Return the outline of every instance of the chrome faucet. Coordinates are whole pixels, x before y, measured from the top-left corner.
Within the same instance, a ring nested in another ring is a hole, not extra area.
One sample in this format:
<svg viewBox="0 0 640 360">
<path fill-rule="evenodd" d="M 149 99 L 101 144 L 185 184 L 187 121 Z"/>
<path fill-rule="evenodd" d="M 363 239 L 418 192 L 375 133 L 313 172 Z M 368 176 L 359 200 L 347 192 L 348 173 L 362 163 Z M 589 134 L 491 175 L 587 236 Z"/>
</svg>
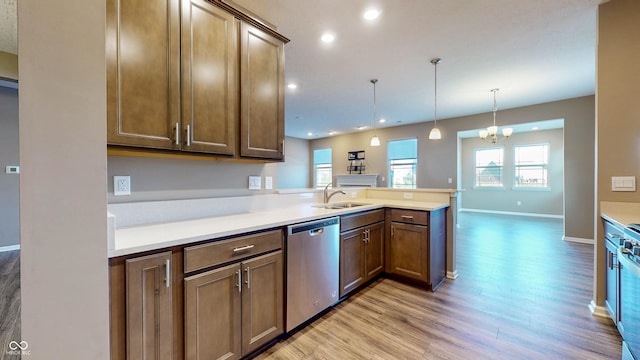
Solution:
<svg viewBox="0 0 640 360">
<path fill-rule="evenodd" d="M 324 193 L 324 202 L 325 204 L 328 203 L 331 198 L 332 197 L 337 194 L 339 193 L 343 194 L 347 195 L 346 194 L 344 191 L 340 190 L 335 191 L 329 194 L 328 191 L 328 187 L 333 184 L 332 183 L 328 183 L 325 187 L 324 190 L 323 195 Z"/>
</svg>

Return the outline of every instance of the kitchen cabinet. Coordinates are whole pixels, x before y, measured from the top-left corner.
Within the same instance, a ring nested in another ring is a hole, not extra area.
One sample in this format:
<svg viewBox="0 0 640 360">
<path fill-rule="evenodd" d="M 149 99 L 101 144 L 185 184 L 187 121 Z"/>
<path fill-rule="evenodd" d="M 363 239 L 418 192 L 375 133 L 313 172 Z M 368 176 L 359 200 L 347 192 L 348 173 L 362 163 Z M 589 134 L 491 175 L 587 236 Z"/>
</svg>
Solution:
<svg viewBox="0 0 640 360">
<path fill-rule="evenodd" d="M 289 40 L 271 29 L 254 25 L 257 21 L 221 3 L 199 0 L 160 0 L 124 2 L 107 0 L 107 124 L 109 145 L 225 155 L 231 157 L 249 157 L 282 161 L 284 150 L 284 44 Z"/>
<path fill-rule="evenodd" d="M 283 333 L 283 301 L 284 297 L 283 286 L 284 279 L 282 245 L 282 230 L 268 232 L 199 246 L 185 248 L 185 270 L 215 267 L 211 270 L 187 276 L 184 281 L 185 295 L 185 359 L 236 359 L 251 353 Z M 263 251 L 270 251 L 262 256 L 250 257 Z M 206 258 L 213 259 L 208 265 L 201 261 Z M 206 255 L 214 252 L 219 255 L 213 258 Z M 228 257 L 224 255 L 226 249 L 231 249 Z M 268 247 L 264 243 L 274 245 Z"/>
<path fill-rule="evenodd" d="M 384 271 L 384 210 L 375 210 L 341 217 L 340 252 L 340 298 L 360 287 Z"/>
<path fill-rule="evenodd" d="M 433 291 L 441 284 L 445 277 L 446 253 L 445 209 L 430 211 L 421 211 L 401 209 L 387 209 L 387 216 L 389 227 L 389 238 L 386 249 L 386 271 L 390 276 L 408 280 L 425 285 Z"/>
<path fill-rule="evenodd" d="M 174 291 L 181 288 L 179 271 L 181 272 L 179 255 L 168 251 L 161 253 L 127 259 L 112 260 L 110 268 L 111 338 L 111 359 L 172 359 L 181 354 L 182 350 L 180 339 L 183 334 L 180 330 L 181 320 L 177 313 L 176 309 L 182 306 L 180 298 L 176 298 Z M 178 257 L 177 262 L 174 256 Z"/>
<path fill-rule="evenodd" d="M 606 259 L 605 263 L 606 267 L 605 278 L 606 285 L 605 300 L 605 306 L 615 324 L 618 324 L 620 319 L 619 315 L 619 299 L 620 279 L 619 266 L 617 258 L 617 251 L 621 244 L 620 242 L 624 237 L 623 230 L 611 223 L 605 220 L 603 220 L 605 239 L 604 243 Z"/>
</svg>

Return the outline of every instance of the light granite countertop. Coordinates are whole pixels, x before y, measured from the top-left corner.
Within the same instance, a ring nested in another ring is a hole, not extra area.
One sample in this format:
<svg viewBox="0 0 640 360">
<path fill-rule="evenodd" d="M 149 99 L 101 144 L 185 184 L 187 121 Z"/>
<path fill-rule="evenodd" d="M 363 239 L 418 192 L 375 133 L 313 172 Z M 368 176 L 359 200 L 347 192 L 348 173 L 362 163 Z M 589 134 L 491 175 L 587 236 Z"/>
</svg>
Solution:
<svg viewBox="0 0 640 360">
<path fill-rule="evenodd" d="M 118 228 L 114 230 L 114 248 L 108 250 L 108 256 L 111 258 L 174 246 L 185 245 L 196 242 L 285 226 L 303 222 L 381 208 L 388 207 L 428 211 L 432 211 L 449 207 L 449 202 L 435 202 L 365 198 L 348 199 L 348 201 L 362 203 L 366 205 L 351 208 L 339 209 L 327 209 L 315 206 L 320 204 L 299 204 L 294 206 L 277 208 L 224 216 L 218 216 L 171 222 L 164 222 Z"/>
<path fill-rule="evenodd" d="M 622 228 L 626 227 L 630 224 L 640 224 L 640 203 L 612 202 L 600 202 L 600 208 L 601 216 L 605 219 Z"/>
</svg>

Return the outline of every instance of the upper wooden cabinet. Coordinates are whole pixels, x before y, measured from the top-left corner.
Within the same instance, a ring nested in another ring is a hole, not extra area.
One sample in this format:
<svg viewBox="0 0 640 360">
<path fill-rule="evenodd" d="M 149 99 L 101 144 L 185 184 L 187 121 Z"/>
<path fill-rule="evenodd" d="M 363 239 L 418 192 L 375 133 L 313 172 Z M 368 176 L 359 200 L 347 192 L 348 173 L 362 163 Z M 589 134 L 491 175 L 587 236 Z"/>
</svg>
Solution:
<svg viewBox="0 0 640 360">
<path fill-rule="evenodd" d="M 107 102 L 108 144 L 134 147 L 216 154 L 278 160 L 283 160 L 284 124 L 284 43 L 289 40 L 223 3 L 200 0 L 173 0 L 127 1 L 107 0 Z"/>
<path fill-rule="evenodd" d="M 106 49 L 107 71 L 107 115 L 108 143 L 113 144 L 162 149 L 179 149 L 180 145 L 176 143 L 173 129 L 180 121 L 180 35 L 179 0 L 120 1 L 114 0 L 107 0 L 107 30 Z"/>
<path fill-rule="evenodd" d="M 243 22 L 241 26 L 241 97 L 242 101 L 241 112 L 241 156 L 247 156 L 282 160 L 284 144 L 284 42 L 249 24 Z"/>
</svg>

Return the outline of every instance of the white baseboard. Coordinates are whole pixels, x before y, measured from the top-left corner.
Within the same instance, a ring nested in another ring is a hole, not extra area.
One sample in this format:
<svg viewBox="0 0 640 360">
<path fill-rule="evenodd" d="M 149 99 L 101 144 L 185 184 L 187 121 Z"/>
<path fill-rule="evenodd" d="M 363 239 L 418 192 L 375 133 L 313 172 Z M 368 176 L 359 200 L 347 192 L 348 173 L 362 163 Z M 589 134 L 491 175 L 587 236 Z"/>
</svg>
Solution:
<svg viewBox="0 0 640 360">
<path fill-rule="evenodd" d="M 462 212 L 467 212 L 486 213 L 506 215 L 526 216 L 533 217 L 554 218 L 558 219 L 562 219 L 565 217 L 562 215 L 545 214 L 529 213 L 519 212 L 499 211 L 489 210 L 475 209 L 471 209 L 465 208 L 459 210 Z"/>
<path fill-rule="evenodd" d="M 459 276 L 459 274 L 457 270 L 452 271 L 454 272 L 448 271 L 447 270 L 446 277 L 447 279 L 454 280 Z"/>
<path fill-rule="evenodd" d="M 602 306 L 597 306 L 593 300 L 589 303 L 589 305 L 588 306 L 592 315 L 595 316 L 601 317 L 610 318 L 610 315 L 606 307 Z"/>
<path fill-rule="evenodd" d="M 0 247 L 0 252 L 7 252 L 21 249 L 19 244 L 17 245 L 4 246 Z"/>
<path fill-rule="evenodd" d="M 573 237 L 564 236 L 561 238 L 565 241 L 577 243 L 588 244 L 593 245 L 594 243 L 594 239 L 579 238 Z"/>
</svg>

